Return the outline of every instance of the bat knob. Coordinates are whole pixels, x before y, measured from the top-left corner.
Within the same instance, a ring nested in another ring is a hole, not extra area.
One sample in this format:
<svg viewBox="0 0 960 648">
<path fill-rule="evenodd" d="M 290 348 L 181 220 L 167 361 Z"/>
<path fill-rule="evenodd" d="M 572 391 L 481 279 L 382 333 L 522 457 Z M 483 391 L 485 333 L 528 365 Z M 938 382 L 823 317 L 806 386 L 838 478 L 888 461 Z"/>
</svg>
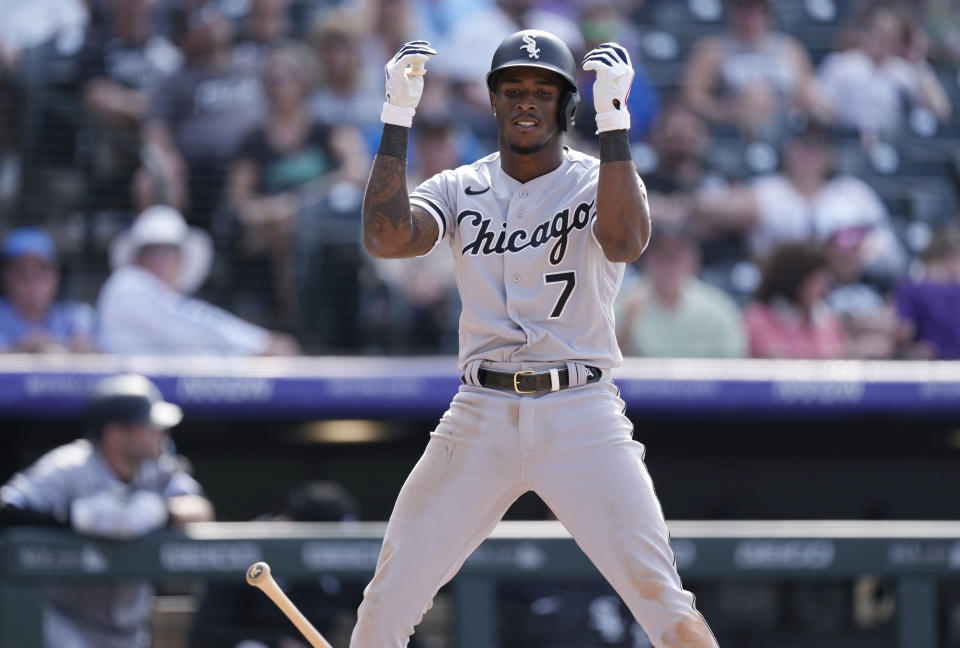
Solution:
<svg viewBox="0 0 960 648">
<path fill-rule="evenodd" d="M 249 567 L 246 573 L 246 579 L 249 585 L 258 586 L 263 579 L 265 575 L 269 576 L 270 572 L 270 566 L 265 562 L 261 561 L 253 564 Z"/>
</svg>

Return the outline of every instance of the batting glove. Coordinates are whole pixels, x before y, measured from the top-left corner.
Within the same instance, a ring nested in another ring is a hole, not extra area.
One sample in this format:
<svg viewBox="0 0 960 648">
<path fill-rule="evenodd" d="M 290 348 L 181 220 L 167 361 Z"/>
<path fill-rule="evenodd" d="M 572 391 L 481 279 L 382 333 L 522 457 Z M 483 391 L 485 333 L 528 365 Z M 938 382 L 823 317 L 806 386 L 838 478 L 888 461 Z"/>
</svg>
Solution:
<svg viewBox="0 0 960 648">
<path fill-rule="evenodd" d="M 383 105 L 381 117 L 382 122 L 409 128 L 422 94 L 424 82 L 425 64 L 431 57 L 436 55 L 436 51 L 430 47 L 428 42 L 419 40 L 405 43 L 397 53 L 385 66 L 387 100 Z"/>
<path fill-rule="evenodd" d="M 630 129 L 630 117 L 626 104 L 635 72 L 631 64 L 628 51 L 617 43 L 610 42 L 590 51 L 585 57 L 582 66 L 585 71 L 595 71 L 597 75 L 593 87 L 594 102 L 596 113 L 597 133 L 615 130 Z"/>
</svg>

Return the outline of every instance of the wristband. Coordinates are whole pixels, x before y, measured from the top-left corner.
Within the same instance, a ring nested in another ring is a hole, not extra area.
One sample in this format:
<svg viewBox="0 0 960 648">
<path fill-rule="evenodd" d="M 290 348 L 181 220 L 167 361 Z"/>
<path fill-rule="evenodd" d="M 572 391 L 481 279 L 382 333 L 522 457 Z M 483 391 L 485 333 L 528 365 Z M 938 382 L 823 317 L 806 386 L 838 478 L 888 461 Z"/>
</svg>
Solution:
<svg viewBox="0 0 960 648">
<path fill-rule="evenodd" d="M 392 104 L 388 101 L 383 104 L 381 116 L 381 121 L 387 124 L 391 124 L 411 128 L 412 122 L 415 112 L 415 108 L 399 106 Z"/>
<path fill-rule="evenodd" d="M 615 109 L 597 113 L 596 117 L 597 131 L 598 134 L 605 132 L 619 130 L 628 130 L 630 127 L 630 115 L 624 104 L 620 109 Z"/>
<path fill-rule="evenodd" d="M 398 158 L 402 161 L 406 161 L 407 157 L 408 141 L 409 128 L 387 123 L 384 126 L 377 154 Z"/>
<path fill-rule="evenodd" d="M 603 131 L 599 135 L 600 162 L 632 161 L 632 156 L 629 141 L 626 130 Z"/>
</svg>

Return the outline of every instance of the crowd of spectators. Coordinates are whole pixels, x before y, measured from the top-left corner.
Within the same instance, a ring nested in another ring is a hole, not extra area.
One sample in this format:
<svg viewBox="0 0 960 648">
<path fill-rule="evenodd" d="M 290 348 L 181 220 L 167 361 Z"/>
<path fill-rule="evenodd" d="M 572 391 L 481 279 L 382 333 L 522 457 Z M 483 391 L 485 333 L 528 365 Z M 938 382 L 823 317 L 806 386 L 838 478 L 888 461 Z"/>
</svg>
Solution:
<svg viewBox="0 0 960 648">
<path fill-rule="evenodd" d="M 68 0 L 0 1 L 0 232 L 5 234 L 0 339 L 3 350 L 234 354 L 455 352 L 459 306 L 451 261 L 444 250 L 404 263 L 371 259 L 359 243 L 359 201 L 379 136 L 384 64 L 402 42 L 424 37 L 437 48 L 410 142 L 410 185 L 496 147 L 484 79 L 495 44 L 515 29 L 538 26 L 562 37 L 577 54 L 612 39 L 627 47 L 638 70 L 629 99 L 633 156 L 649 190 L 654 229 L 651 248 L 628 272 L 617 306 L 619 340 L 627 356 L 881 358 L 960 358 L 960 271 L 956 270 L 960 124 L 952 108 L 960 92 L 960 14 L 950 0 L 825 0 L 821 2 L 616 0 Z M 595 153 L 587 79 L 570 146 Z"/>
</svg>

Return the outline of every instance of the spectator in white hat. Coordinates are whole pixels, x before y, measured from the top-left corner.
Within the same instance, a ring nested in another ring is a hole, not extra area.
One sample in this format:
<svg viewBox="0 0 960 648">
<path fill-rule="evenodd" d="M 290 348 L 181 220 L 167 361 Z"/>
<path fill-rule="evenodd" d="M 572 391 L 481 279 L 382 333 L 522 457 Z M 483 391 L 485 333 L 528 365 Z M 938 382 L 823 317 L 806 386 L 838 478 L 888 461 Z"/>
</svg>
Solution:
<svg viewBox="0 0 960 648">
<path fill-rule="evenodd" d="M 114 270 L 101 289 L 97 305 L 99 321 L 98 339 L 101 348 L 108 353 L 140 354 L 219 355 L 295 355 L 299 346 L 290 335 L 272 332 L 245 321 L 216 306 L 190 296 L 206 279 L 211 268 L 213 254 L 212 241 L 204 230 L 188 226 L 179 211 L 165 205 L 156 205 L 143 210 L 130 229 L 120 234 L 111 245 L 110 260 Z"/>
</svg>

